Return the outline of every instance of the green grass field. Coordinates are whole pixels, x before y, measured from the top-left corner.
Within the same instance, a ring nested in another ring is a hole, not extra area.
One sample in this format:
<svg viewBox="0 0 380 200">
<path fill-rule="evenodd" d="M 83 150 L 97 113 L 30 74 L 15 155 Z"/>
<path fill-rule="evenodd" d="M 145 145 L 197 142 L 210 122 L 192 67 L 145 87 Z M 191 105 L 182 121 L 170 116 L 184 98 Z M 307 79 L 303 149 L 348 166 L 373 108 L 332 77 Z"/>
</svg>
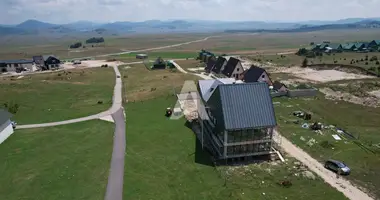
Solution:
<svg viewBox="0 0 380 200">
<path fill-rule="evenodd" d="M 113 124 L 101 121 L 90 121 L 76 124 L 54 127 L 23 130 L 18 130 L 0 145 L 0 158 L 1 156 L 0 169 L 1 176 L 0 183 L 0 199 L 9 200 L 34 200 L 39 199 L 62 200 L 71 200 L 75 199 L 90 200 L 104 200 L 105 192 L 109 172 L 109 168 L 112 151 L 113 137 Z"/>
<path fill-rule="evenodd" d="M 158 98 L 147 101 L 126 104 L 126 111 L 131 117 L 127 118 L 127 150 L 125 163 L 124 194 L 124 199 L 155 199 L 159 200 L 180 199 L 205 199 L 210 200 L 237 199 L 246 200 L 250 199 L 265 200 L 269 199 L 273 200 L 288 199 L 299 200 L 310 199 L 317 200 L 332 199 L 336 200 L 346 199 L 342 194 L 331 188 L 319 178 L 313 180 L 300 175 L 296 177 L 293 167 L 294 159 L 290 158 L 287 163 L 274 165 L 267 163 L 250 165 L 246 167 L 216 167 L 212 166 L 208 155 L 200 149 L 193 133 L 189 128 L 185 127 L 185 120 L 169 120 L 164 115 L 165 109 L 175 104 L 175 98 L 171 96 Z M 294 184 L 289 188 L 282 187 L 278 183 L 287 177 Z"/>
<path fill-rule="evenodd" d="M 114 76 L 114 72 L 112 68 L 96 68 L 82 70 L 78 69 L 65 72 L 57 72 L 46 74 L 39 74 L 26 76 L 20 79 L 14 78 L 0 78 L 0 108 L 5 103 L 14 103 L 19 105 L 19 109 L 13 118 L 18 124 L 24 124 L 50 122 L 70 119 L 98 113 L 107 110 L 112 104 L 112 97 L 114 84 L 115 80 Z M 103 104 L 98 104 L 98 101 L 103 101 Z"/>
<path fill-rule="evenodd" d="M 192 75 L 184 74 L 177 71 L 176 70 L 172 71 L 168 69 L 158 70 L 148 70 L 142 63 L 137 65 L 123 66 L 120 67 L 120 71 L 122 75 L 126 96 L 129 101 L 140 101 L 150 99 L 159 96 L 173 95 L 175 91 L 180 92 L 185 80 L 198 80 L 199 77 Z"/>
<path fill-rule="evenodd" d="M 322 94 L 315 99 L 297 99 L 275 98 L 273 102 L 280 102 L 275 107 L 280 132 L 294 143 L 302 148 L 319 161 L 323 162 L 328 159 L 334 159 L 343 161 L 351 168 L 352 172 L 347 178 L 362 187 L 379 198 L 380 194 L 379 186 L 380 186 L 378 166 L 380 165 L 379 152 L 380 154 L 380 137 L 378 133 L 378 124 L 380 116 L 380 108 L 372 108 L 340 101 L 336 102 L 324 99 Z M 357 141 L 363 144 L 374 153 L 364 149 L 353 142 L 356 140 L 345 139 L 341 141 L 335 141 L 331 134 L 338 134 L 333 130 L 322 130 L 323 135 L 318 134 L 308 129 L 300 128 L 305 121 L 301 120 L 300 124 L 294 124 L 292 121 L 299 119 L 291 115 L 291 113 L 298 110 L 312 113 L 312 118 L 311 122 L 321 122 L 325 125 L 333 125 L 344 129 L 360 139 Z M 306 144 L 312 138 L 319 142 L 311 146 Z"/>
</svg>

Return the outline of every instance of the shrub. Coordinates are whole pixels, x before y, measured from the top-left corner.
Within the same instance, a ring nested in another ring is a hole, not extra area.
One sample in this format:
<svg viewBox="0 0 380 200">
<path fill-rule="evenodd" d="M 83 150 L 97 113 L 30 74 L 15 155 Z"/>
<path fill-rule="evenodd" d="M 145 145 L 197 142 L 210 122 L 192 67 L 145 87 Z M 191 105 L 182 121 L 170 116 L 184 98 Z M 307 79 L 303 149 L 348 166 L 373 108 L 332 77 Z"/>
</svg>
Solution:
<svg viewBox="0 0 380 200">
<path fill-rule="evenodd" d="M 346 60 L 346 58 L 343 59 Z"/>
<path fill-rule="evenodd" d="M 307 58 L 305 58 L 302 63 L 301 67 L 305 68 L 306 66 L 307 68 L 308 62 Z"/>
<path fill-rule="evenodd" d="M 19 104 L 11 102 L 9 103 L 8 104 L 7 102 L 3 104 L 4 108 L 6 108 L 8 111 L 9 112 L 13 114 L 16 114 L 18 112 L 19 108 Z"/>
<path fill-rule="evenodd" d="M 380 63 L 379 61 L 376 61 L 376 64 L 379 65 Z"/>
<path fill-rule="evenodd" d="M 365 62 L 365 65 L 368 65 L 368 62 Z"/>
<path fill-rule="evenodd" d="M 377 61 L 378 60 L 377 56 L 372 56 L 370 60 L 371 61 Z"/>
<path fill-rule="evenodd" d="M 360 61 L 364 61 L 363 57 Z"/>
<path fill-rule="evenodd" d="M 338 63 L 337 59 L 336 61 L 335 59 L 334 64 Z"/>
<path fill-rule="evenodd" d="M 1 71 L 3 73 L 7 72 L 7 68 L 2 68 Z"/>
</svg>

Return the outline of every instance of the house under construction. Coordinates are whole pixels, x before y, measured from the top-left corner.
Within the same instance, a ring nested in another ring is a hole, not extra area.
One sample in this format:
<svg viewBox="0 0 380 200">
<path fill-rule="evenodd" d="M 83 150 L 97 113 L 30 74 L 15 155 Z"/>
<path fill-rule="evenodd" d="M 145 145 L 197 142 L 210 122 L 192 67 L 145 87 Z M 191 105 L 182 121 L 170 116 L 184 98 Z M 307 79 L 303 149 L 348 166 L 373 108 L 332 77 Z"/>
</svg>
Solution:
<svg viewBox="0 0 380 200">
<path fill-rule="evenodd" d="M 202 92 L 202 99 L 199 99 L 197 107 L 198 116 L 197 123 L 194 123 L 193 129 L 196 133 L 198 138 L 201 142 L 203 147 L 208 149 L 216 161 L 224 160 L 227 162 L 234 161 L 247 161 L 258 156 L 268 155 L 273 153 L 274 140 L 273 133 L 276 123 L 275 115 L 272 101 L 267 83 L 249 83 L 245 84 L 220 84 L 213 88 L 208 88 L 209 92 L 209 97 L 206 102 L 203 98 L 205 91 Z M 201 80 L 198 87 L 205 89 Z M 206 83 L 210 87 L 216 84 Z"/>
</svg>

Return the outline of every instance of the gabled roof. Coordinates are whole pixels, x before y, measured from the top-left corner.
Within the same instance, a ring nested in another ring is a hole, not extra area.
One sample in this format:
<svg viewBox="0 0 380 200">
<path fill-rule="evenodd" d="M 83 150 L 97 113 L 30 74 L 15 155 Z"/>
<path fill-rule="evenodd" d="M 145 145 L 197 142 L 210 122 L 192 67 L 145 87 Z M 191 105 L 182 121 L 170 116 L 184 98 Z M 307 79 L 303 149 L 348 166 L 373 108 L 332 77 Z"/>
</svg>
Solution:
<svg viewBox="0 0 380 200">
<path fill-rule="evenodd" d="M 216 62 L 216 64 L 215 64 L 213 69 L 211 70 L 214 72 L 218 74 L 219 72 L 220 74 L 220 71 L 223 65 L 226 61 L 227 60 L 223 57 L 219 56 Z"/>
<path fill-rule="evenodd" d="M 239 62 L 240 64 L 240 60 L 233 57 L 230 57 L 228 61 L 226 66 L 222 72 L 222 73 L 228 77 L 231 77 L 233 72 L 238 64 Z"/>
<path fill-rule="evenodd" d="M 358 48 L 363 48 L 364 47 L 364 43 L 358 42 L 359 43 L 355 43 L 355 47 Z"/>
<path fill-rule="evenodd" d="M 56 57 L 53 55 L 44 55 L 42 56 L 44 61 L 45 61 L 51 57 Z"/>
<path fill-rule="evenodd" d="M 324 43 L 320 45 L 319 49 L 323 49 L 329 46 L 329 44 L 325 43 Z"/>
<path fill-rule="evenodd" d="M 341 46 L 343 45 L 336 43 L 331 43 L 333 44 L 329 44 L 329 47 L 334 50 L 336 50 L 343 47 Z"/>
<path fill-rule="evenodd" d="M 345 49 L 350 49 L 355 48 L 355 43 L 345 43 L 347 44 L 343 44 L 342 47 Z"/>
<path fill-rule="evenodd" d="M 13 115 L 8 112 L 2 109 L 0 109 L 0 126 L 2 125 L 12 117 L 12 116 Z"/>
<path fill-rule="evenodd" d="M 200 90 L 203 100 L 207 102 L 212 94 L 218 86 L 218 85 L 227 84 L 231 84 L 235 82 L 236 80 L 233 78 L 218 78 L 220 79 L 204 80 L 199 80 L 199 86 Z"/>
<path fill-rule="evenodd" d="M 206 71 L 211 71 L 216 63 L 216 61 L 212 59 L 209 59 L 205 68 Z"/>
<path fill-rule="evenodd" d="M 284 86 L 285 88 L 286 86 L 284 84 L 278 81 L 276 81 L 273 83 L 273 88 L 276 90 L 282 89 L 280 88 Z"/>
<path fill-rule="evenodd" d="M 248 83 L 244 84 L 237 84 L 219 85 L 216 90 L 212 95 L 207 104 L 212 114 L 217 120 L 216 126 L 220 130 L 233 130 L 246 129 L 270 127 L 276 126 L 276 120 L 271 96 L 268 87 L 266 83 Z"/>
<path fill-rule="evenodd" d="M 373 40 L 368 43 L 373 44 L 374 42 L 374 45 L 380 45 L 380 40 Z"/>
<path fill-rule="evenodd" d="M 259 82 L 258 81 L 261 75 L 265 72 L 266 72 L 265 69 L 259 67 L 253 66 L 251 66 L 245 73 L 244 71 L 244 76 L 243 81 L 247 83 L 255 82 Z"/>
</svg>

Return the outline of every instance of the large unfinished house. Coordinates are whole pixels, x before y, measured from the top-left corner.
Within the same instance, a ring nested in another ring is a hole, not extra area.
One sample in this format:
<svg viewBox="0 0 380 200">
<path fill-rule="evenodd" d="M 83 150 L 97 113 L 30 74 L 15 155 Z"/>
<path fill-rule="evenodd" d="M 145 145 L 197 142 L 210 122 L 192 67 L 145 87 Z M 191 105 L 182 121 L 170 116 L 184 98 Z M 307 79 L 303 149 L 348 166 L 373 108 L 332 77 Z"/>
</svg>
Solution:
<svg viewBox="0 0 380 200">
<path fill-rule="evenodd" d="M 246 84 L 221 84 L 214 88 L 210 88 L 211 96 L 205 101 L 200 102 L 198 109 L 198 119 L 199 125 L 197 131 L 197 136 L 203 146 L 207 148 L 212 153 L 215 160 L 248 160 L 256 156 L 273 154 L 272 147 L 274 145 L 273 136 L 273 130 L 276 125 L 275 115 L 273 105 L 268 86 L 266 83 L 248 83 Z M 201 83 L 200 81 L 200 88 L 202 88 Z"/>
</svg>

